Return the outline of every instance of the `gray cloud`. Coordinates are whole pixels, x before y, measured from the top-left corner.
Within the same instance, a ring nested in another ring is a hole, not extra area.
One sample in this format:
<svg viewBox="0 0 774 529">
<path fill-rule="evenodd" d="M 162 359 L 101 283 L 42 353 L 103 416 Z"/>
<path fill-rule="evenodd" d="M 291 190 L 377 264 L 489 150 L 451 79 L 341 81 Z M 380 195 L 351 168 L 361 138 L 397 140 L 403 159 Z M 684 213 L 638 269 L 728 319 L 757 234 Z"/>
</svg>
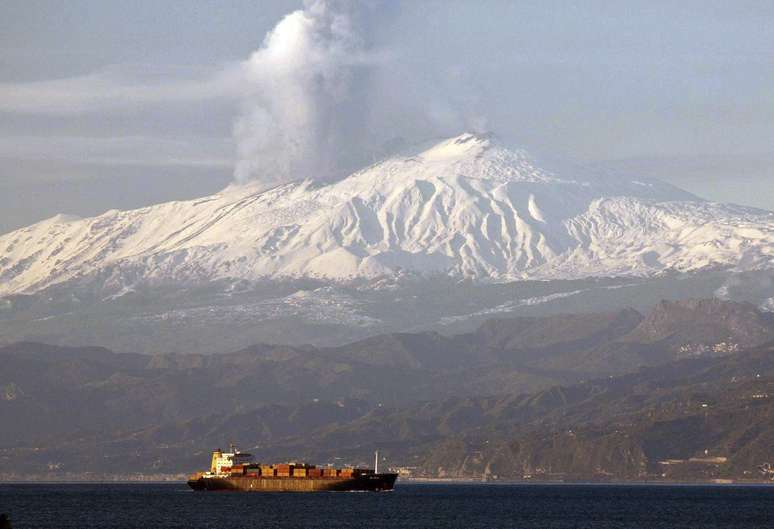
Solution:
<svg viewBox="0 0 774 529">
<path fill-rule="evenodd" d="M 171 72 L 145 71 L 142 67 L 127 65 L 115 65 L 99 71 L 80 76 L 42 81 L 14 83 L 0 83 L 0 112 L 40 115 L 69 116 L 132 108 L 144 105 L 157 105 L 171 102 L 184 103 L 219 98 L 235 99 L 240 97 L 241 78 L 239 68 L 233 65 L 222 67 L 215 71 L 189 78 L 171 76 Z"/>
<path fill-rule="evenodd" d="M 215 168 L 233 167 L 233 142 L 228 138 L 213 138 L 191 137 L 166 138 L 135 136 L 117 137 L 63 137 L 15 136 L 13 137 L 0 137 L 0 158 L 27 161 L 59 162 L 113 166 L 120 165 L 159 167 L 169 166 Z"/>
</svg>

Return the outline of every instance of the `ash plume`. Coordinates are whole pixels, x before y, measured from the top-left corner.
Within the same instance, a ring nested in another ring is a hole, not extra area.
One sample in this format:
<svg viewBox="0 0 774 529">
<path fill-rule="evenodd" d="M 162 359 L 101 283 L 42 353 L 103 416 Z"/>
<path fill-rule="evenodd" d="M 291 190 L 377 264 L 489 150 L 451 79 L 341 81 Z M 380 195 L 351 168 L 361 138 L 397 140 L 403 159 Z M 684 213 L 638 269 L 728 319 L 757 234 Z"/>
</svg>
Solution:
<svg viewBox="0 0 774 529">
<path fill-rule="evenodd" d="M 346 152 L 357 152 L 367 136 L 367 96 L 369 91 L 370 73 L 375 61 L 374 55 L 370 53 L 366 33 L 371 13 L 380 7 L 376 4 L 342 0 L 306 0 L 304 8 L 286 15 L 267 35 L 261 47 L 241 65 L 245 88 L 241 113 L 234 124 L 234 135 L 237 147 L 236 181 L 260 180 L 267 183 L 277 183 L 302 178 L 326 179 L 335 177 L 348 166 Z"/>
</svg>

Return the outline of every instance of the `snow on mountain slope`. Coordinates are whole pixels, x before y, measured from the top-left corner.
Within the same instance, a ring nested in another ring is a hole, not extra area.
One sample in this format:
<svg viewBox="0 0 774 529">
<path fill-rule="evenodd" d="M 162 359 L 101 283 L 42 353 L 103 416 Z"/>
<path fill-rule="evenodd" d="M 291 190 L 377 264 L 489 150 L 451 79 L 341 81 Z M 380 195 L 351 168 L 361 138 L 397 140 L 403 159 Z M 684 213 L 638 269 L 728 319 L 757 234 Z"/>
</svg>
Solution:
<svg viewBox="0 0 774 529">
<path fill-rule="evenodd" d="M 110 211 L 88 220 L 58 216 L 0 237 L 0 294 L 32 292 L 72 279 L 95 280 L 108 291 L 119 292 L 140 281 L 203 281 L 223 278 L 312 277 L 339 280 L 406 273 L 445 274 L 488 280 L 527 278 L 572 278 L 607 275 L 646 275 L 669 269 L 685 271 L 711 267 L 774 268 L 774 213 L 706 202 L 663 182 L 630 180 L 590 174 L 566 174 L 541 169 L 525 151 L 507 149 L 489 136 L 463 134 L 416 153 L 387 159 L 335 183 L 297 182 L 262 191 L 257 184 L 230 187 L 217 194 L 196 200 L 166 203 L 131 211 Z"/>
</svg>

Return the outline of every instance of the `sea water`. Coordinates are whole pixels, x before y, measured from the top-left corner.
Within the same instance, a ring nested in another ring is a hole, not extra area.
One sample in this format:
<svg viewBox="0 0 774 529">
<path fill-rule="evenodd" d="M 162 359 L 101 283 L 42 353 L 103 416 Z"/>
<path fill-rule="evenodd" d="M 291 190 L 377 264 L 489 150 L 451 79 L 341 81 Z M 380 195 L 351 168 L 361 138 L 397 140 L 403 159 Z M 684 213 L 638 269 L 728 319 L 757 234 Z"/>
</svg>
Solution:
<svg viewBox="0 0 774 529">
<path fill-rule="evenodd" d="M 0 484 L 0 512 L 10 513 L 13 529 L 114 528 L 172 529 L 313 528 L 444 528 L 467 529 L 518 528 L 576 529 L 585 528 L 615 529 L 626 528 L 658 529 L 703 528 L 731 529 L 774 528 L 774 486 L 555 485 L 413 485 L 399 482 L 395 491 L 379 493 L 259 493 L 193 492 L 184 484 Z"/>
</svg>

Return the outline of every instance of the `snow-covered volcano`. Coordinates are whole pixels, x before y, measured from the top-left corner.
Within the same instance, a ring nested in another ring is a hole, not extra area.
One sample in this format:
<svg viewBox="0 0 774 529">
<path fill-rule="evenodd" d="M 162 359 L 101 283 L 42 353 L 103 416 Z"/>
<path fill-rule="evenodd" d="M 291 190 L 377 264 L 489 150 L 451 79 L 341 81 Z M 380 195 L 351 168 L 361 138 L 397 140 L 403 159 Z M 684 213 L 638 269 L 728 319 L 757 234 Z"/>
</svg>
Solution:
<svg viewBox="0 0 774 529">
<path fill-rule="evenodd" d="M 465 134 L 407 154 L 391 157 L 334 183 L 303 181 L 265 190 L 254 184 L 230 187 L 217 194 L 196 200 L 166 203 L 130 211 L 109 211 L 97 217 L 80 219 L 58 216 L 0 237 L 0 295 L 33 292 L 67 280 L 95 278 L 108 290 L 119 291 L 138 282 L 157 280 L 195 282 L 227 278 L 252 279 L 287 277 L 315 277 L 337 281 L 405 274 L 445 274 L 484 280 L 539 279 L 651 274 L 666 270 L 690 271 L 709 267 L 740 267 L 755 269 L 774 267 L 774 213 L 705 201 L 664 183 L 590 174 L 576 170 L 549 170 L 539 167 L 525 151 L 507 149 L 490 136 Z"/>
</svg>

